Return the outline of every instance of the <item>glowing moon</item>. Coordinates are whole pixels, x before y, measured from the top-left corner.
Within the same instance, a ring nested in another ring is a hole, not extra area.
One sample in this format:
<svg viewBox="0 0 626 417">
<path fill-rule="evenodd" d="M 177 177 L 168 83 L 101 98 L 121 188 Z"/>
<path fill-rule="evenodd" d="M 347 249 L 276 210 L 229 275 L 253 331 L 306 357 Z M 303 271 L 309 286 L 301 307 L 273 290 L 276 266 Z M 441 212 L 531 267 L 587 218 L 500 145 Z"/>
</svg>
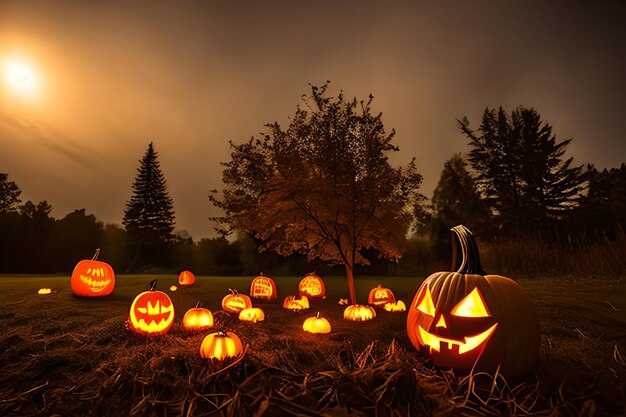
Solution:
<svg viewBox="0 0 626 417">
<path fill-rule="evenodd" d="M 7 84 L 11 89 L 18 93 L 25 95 L 32 95 L 36 92 L 37 82 L 37 76 L 33 69 L 25 62 L 15 60 L 6 62 L 4 66 L 4 77 Z"/>
</svg>

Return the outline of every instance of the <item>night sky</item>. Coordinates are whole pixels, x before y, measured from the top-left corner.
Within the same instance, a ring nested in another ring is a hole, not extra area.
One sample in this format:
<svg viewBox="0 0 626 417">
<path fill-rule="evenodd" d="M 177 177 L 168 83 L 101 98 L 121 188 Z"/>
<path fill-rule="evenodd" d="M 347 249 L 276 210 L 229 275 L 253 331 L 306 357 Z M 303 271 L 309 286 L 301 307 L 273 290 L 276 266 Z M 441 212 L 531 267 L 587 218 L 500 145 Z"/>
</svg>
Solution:
<svg viewBox="0 0 626 417">
<path fill-rule="evenodd" d="M 463 1 L 404 2 L 334 1 L 197 1 L 193 2 L 49 1 L 0 1 L 0 66 L 12 62 L 26 63 L 35 75 L 35 86 L 27 93 L 15 90 L 4 77 L 0 80 L 0 169 L 22 188 L 22 200 L 46 200 L 54 207 L 53 216 L 59 218 L 80 207 L 105 222 L 120 224 L 138 164 L 150 141 L 154 141 L 174 204 L 178 229 L 187 229 L 195 239 L 213 235 L 207 217 L 217 214 L 206 198 L 210 189 L 221 188 L 221 163 L 229 158 L 228 140 L 242 142 L 261 131 L 265 123 L 277 121 L 285 125 L 311 84 L 319 85 L 331 79 L 331 92 L 364 99 L 372 92 L 375 112 L 381 111 L 386 128 L 398 131 L 395 142 L 402 150 L 391 159 L 394 164 L 404 164 L 414 157 L 424 178 L 423 192 L 430 196 L 438 180 L 444 162 L 455 153 L 468 151 L 467 140 L 460 134 L 455 119 L 467 115 L 475 128 L 485 107 L 534 106 L 554 128 L 558 139 L 574 138 L 567 152 L 579 164 L 590 162 L 601 168 L 617 166 L 626 159 L 624 128 L 626 104 L 626 2 L 527 1 L 523 2 Z"/>
</svg>

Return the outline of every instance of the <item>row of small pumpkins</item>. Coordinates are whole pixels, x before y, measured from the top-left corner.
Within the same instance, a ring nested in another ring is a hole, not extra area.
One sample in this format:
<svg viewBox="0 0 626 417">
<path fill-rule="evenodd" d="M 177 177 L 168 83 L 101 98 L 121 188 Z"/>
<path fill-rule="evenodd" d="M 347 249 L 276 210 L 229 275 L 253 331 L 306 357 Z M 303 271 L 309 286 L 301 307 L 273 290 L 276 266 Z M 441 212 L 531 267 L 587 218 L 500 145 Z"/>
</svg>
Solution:
<svg viewBox="0 0 626 417">
<path fill-rule="evenodd" d="M 453 252 L 452 271 L 440 272 L 431 275 L 419 287 L 409 309 L 407 320 L 407 334 L 414 347 L 430 355 L 435 365 L 446 368 L 471 369 L 478 371 L 498 371 L 508 376 L 521 375 L 529 371 L 538 358 L 540 342 L 540 325 L 534 304 L 524 289 L 512 279 L 496 275 L 488 275 L 481 266 L 478 247 L 471 232 L 460 224 L 451 229 L 453 238 Z M 108 264 L 97 262 L 98 250 L 92 261 L 80 261 L 72 275 L 72 289 L 76 295 L 89 296 L 109 295 L 113 289 L 114 280 L 113 270 Z M 287 297 L 283 305 L 287 308 L 304 309 L 308 304 L 308 298 L 323 298 L 326 294 L 323 281 L 312 276 L 306 276 L 299 285 L 299 297 Z M 135 300 L 131 309 L 139 319 L 149 312 L 165 317 L 173 316 L 173 306 L 165 301 L 153 300 L 150 305 L 142 302 L 147 293 L 142 293 Z M 382 305 L 389 310 L 401 309 L 404 303 L 396 302 L 392 292 L 379 286 L 370 292 L 370 304 Z M 275 283 L 268 277 L 257 277 L 259 283 L 264 285 L 253 286 L 250 293 L 254 297 L 266 297 L 270 300 L 276 297 Z M 350 305 L 346 309 L 343 316 L 348 319 L 364 320 L 375 316 L 375 311 L 369 306 Z M 152 320 L 146 327 L 160 327 Z M 312 291 L 306 294 L 301 293 L 307 288 L 309 283 Z M 223 335 L 214 335 L 211 340 L 218 340 Z"/>
</svg>

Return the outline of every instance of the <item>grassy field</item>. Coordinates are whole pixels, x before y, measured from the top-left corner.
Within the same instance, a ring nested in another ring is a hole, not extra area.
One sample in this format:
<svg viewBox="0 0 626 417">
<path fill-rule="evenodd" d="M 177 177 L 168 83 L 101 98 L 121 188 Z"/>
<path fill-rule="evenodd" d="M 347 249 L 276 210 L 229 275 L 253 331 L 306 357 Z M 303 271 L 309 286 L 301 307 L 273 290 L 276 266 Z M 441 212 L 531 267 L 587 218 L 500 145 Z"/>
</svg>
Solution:
<svg viewBox="0 0 626 417">
<path fill-rule="evenodd" d="M 221 365 L 198 358 L 198 348 L 203 335 L 184 332 L 179 323 L 185 311 L 199 302 L 216 313 L 229 287 L 247 293 L 251 277 L 197 277 L 196 285 L 171 292 L 167 289 L 178 282 L 174 276 L 118 276 L 114 294 L 103 299 L 79 299 L 72 296 L 68 276 L 0 276 L 0 416 L 110 416 L 291 415 L 508 415 L 623 415 L 626 390 L 626 280 L 591 278 L 556 278 L 519 281 L 536 301 L 542 323 L 542 356 L 534 374 L 521 381 L 507 381 L 481 374 L 471 378 L 434 368 L 427 358 L 414 350 L 405 333 L 406 314 L 381 312 L 375 320 L 359 323 L 343 321 L 337 301 L 347 293 L 344 277 L 324 277 L 329 296 L 304 313 L 293 313 L 282 309 L 279 303 L 263 304 L 267 321 L 257 324 L 242 323 L 224 312 L 215 314 L 217 326 L 237 332 L 248 347 L 244 358 Z M 124 327 L 132 299 L 155 277 L 159 280 L 158 288 L 170 294 L 176 309 L 177 323 L 165 337 L 147 339 L 130 333 Z M 381 282 L 394 290 L 396 296 L 409 304 L 422 279 L 384 277 Z M 330 335 L 310 335 L 301 330 L 303 320 L 319 310 L 334 326 Z M 276 277 L 280 299 L 296 292 L 298 277 Z M 373 277 L 357 277 L 358 301 L 365 302 L 367 292 L 380 281 Z M 44 297 L 35 294 L 40 287 L 52 287 L 53 293 Z"/>
</svg>

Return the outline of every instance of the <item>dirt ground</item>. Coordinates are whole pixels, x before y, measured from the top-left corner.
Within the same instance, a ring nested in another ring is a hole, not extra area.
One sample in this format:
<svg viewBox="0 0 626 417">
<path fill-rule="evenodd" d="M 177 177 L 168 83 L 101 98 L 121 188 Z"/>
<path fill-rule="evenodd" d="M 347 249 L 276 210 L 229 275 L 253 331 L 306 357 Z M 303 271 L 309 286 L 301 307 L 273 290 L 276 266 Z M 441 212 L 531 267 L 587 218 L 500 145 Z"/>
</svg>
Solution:
<svg viewBox="0 0 626 417">
<path fill-rule="evenodd" d="M 71 295 L 68 276 L 0 276 L 0 411 L 1 416 L 183 416 L 374 415 L 384 416 L 431 415 L 563 415 L 568 416 L 623 415 L 626 398 L 626 280 L 594 278 L 551 278 L 520 281 L 536 302 L 542 325 L 541 357 L 534 373 L 521 381 L 505 381 L 501 376 L 475 375 L 469 377 L 433 367 L 427 356 L 414 350 L 405 333 L 406 313 L 380 312 L 375 320 L 359 323 L 344 321 L 337 300 L 346 293 L 343 277 L 326 277 L 328 299 L 314 302 L 311 310 L 301 313 L 286 312 L 279 303 L 259 304 L 266 312 L 266 321 L 256 324 L 238 322 L 237 318 L 220 311 L 220 301 L 230 287 L 246 293 L 251 277 L 198 277 L 196 285 L 173 292 L 166 290 L 177 281 L 173 276 L 159 276 L 159 288 L 170 294 L 176 309 L 177 322 L 166 336 L 147 338 L 135 335 L 124 329 L 131 301 L 154 276 L 118 276 L 115 293 L 103 299 L 79 299 Z M 185 311 L 200 301 L 215 314 L 216 326 L 237 333 L 247 346 L 244 357 L 224 363 L 210 362 L 199 357 L 198 348 L 205 333 L 186 333 L 179 324 Z M 381 282 L 409 304 L 422 279 L 384 277 Z M 302 321 L 318 311 L 330 321 L 333 329 L 329 335 L 312 335 L 302 331 Z M 277 278 L 280 299 L 296 291 L 298 277 Z M 375 277 L 357 278 L 358 299 L 363 302 L 368 290 L 379 282 Z M 52 295 L 42 296 L 35 294 L 40 287 L 53 287 Z"/>
</svg>

